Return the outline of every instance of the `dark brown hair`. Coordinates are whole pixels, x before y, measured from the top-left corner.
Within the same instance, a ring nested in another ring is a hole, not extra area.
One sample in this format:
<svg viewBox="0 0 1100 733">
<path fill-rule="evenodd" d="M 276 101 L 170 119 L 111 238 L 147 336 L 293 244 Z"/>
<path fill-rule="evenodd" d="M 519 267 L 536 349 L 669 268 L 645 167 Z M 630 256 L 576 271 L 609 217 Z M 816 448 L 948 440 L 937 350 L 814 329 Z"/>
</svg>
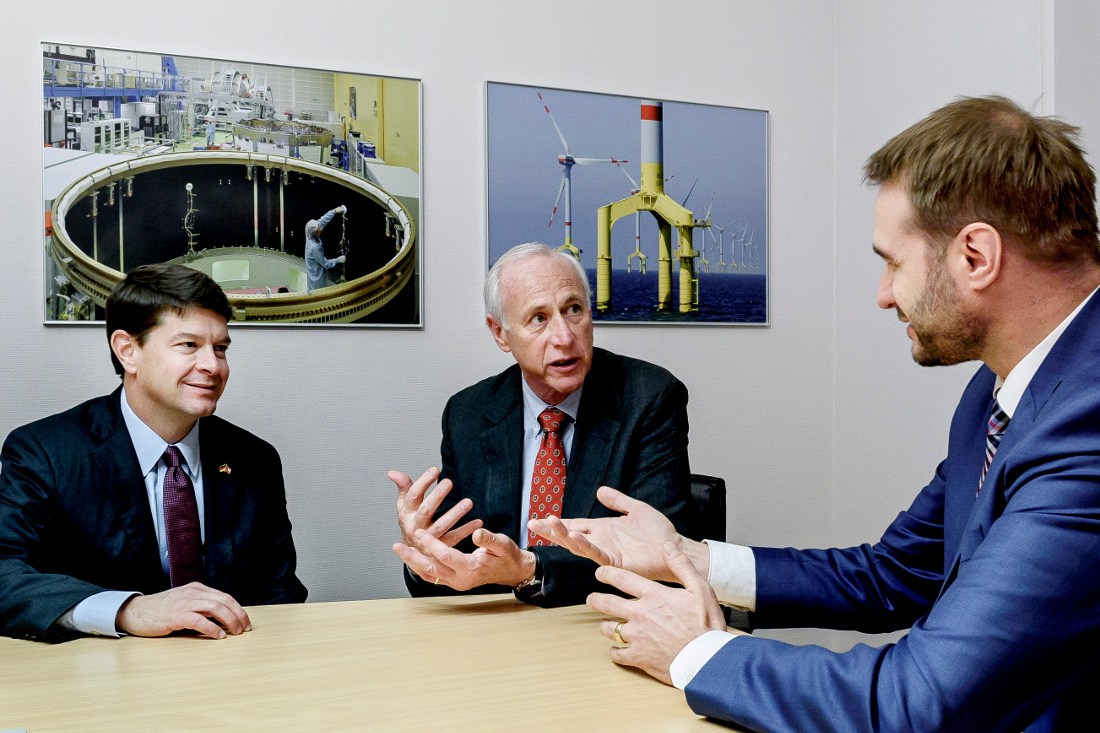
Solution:
<svg viewBox="0 0 1100 733">
<path fill-rule="evenodd" d="M 1078 144 L 1078 129 L 1055 118 L 1035 117 L 1002 96 L 962 98 L 938 110 L 890 140 L 867 160 L 864 180 L 875 184 L 896 183 L 903 186 L 917 215 L 914 224 L 935 242 L 946 243 L 970 222 L 981 221 L 989 224 L 1031 261 L 1059 264 L 1090 260 L 1100 263 L 1100 249 L 1095 201 L 1096 177 Z"/>
<path fill-rule="evenodd" d="M 197 308 L 210 310 L 224 317 L 227 322 L 233 317 L 228 300 L 220 286 L 204 273 L 182 265 L 170 264 L 155 264 L 136 267 L 129 271 L 124 279 L 111 292 L 106 305 L 106 327 L 108 342 L 115 330 L 122 330 L 134 337 L 139 344 L 143 344 L 150 330 L 159 324 L 163 313 L 171 308 L 181 315 L 188 309 Z M 117 374 L 123 375 L 122 366 L 111 349 L 111 360 Z"/>
</svg>

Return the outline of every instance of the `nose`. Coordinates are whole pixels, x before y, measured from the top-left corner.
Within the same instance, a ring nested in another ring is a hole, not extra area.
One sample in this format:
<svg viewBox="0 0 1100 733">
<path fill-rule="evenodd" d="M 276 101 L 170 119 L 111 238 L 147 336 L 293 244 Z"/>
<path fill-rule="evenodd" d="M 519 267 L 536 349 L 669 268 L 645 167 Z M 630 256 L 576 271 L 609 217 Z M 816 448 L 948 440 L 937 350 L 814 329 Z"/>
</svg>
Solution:
<svg viewBox="0 0 1100 733">
<path fill-rule="evenodd" d="M 205 346 L 199 350 L 196 367 L 199 371 L 206 374 L 212 374 L 218 372 L 218 356 L 215 352 L 213 346 Z"/>
<path fill-rule="evenodd" d="M 575 337 L 569 323 L 560 313 L 554 316 L 551 325 L 551 341 L 555 346 L 564 347 L 570 346 L 575 339 Z"/>
<path fill-rule="evenodd" d="M 896 307 L 896 303 L 894 299 L 894 295 L 892 290 L 893 278 L 889 265 L 884 265 L 877 294 L 877 304 L 880 308 L 887 309 L 891 309 Z"/>
</svg>

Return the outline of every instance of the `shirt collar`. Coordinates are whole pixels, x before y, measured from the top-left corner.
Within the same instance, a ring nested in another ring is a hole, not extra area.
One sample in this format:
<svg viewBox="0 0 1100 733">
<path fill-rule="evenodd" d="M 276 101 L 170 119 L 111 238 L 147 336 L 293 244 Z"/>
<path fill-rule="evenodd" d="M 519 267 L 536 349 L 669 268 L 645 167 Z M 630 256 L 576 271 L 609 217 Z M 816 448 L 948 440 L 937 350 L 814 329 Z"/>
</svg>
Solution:
<svg viewBox="0 0 1100 733">
<path fill-rule="evenodd" d="M 122 415 L 136 453 L 142 475 L 146 475 L 156 468 L 157 463 L 163 455 L 168 444 L 151 428 L 140 419 L 129 405 L 124 387 L 120 394 Z M 182 456 L 187 470 L 193 481 L 198 479 L 198 467 L 201 466 L 199 443 L 199 420 L 184 438 L 175 444 Z"/>
<path fill-rule="evenodd" d="M 1099 287 L 1091 292 L 1060 324 L 1015 366 L 1003 380 L 999 375 L 995 381 L 993 393 L 1002 410 L 1011 418 L 1030 382 L 1057 341 L 1073 320 L 1100 288 Z"/>
<path fill-rule="evenodd" d="M 550 405 L 537 396 L 528 384 L 521 371 L 521 386 L 524 404 L 525 429 L 534 432 L 542 432 L 542 427 L 537 417 L 548 407 L 555 407 L 570 417 L 575 424 L 584 384 L 574 392 L 570 394 L 560 403 L 556 405 Z"/>
</svg>

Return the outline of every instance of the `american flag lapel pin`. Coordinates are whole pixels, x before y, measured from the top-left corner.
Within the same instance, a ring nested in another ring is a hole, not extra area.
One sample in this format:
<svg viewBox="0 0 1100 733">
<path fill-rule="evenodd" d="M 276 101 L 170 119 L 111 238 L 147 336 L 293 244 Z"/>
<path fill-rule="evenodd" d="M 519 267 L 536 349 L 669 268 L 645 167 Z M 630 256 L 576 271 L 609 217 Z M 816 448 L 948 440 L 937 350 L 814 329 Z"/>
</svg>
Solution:
<svg viewBox="0 0 1100 733">
<path fill-rule="evenodd" d="M 227 464 L 222 464 L 219 468 L 219 472 L 224 473 L 231 476 L 232 468 Z"/>
</svg>

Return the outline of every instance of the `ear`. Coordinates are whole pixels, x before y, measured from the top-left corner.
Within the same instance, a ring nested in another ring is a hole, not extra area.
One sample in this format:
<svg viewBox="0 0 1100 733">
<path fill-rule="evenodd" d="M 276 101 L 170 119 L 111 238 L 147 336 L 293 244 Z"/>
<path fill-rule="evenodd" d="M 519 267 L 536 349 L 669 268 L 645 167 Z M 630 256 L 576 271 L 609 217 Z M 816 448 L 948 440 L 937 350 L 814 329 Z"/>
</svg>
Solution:
<svg viewBox="0 0 1100 733">
<path fill-rule="evenodd" d="M 140 346 L 137 342 L 136 338 L 124 330 L 118 329 L 111 334 L 110 341 L 110 347 L 121 364 L 126 374 L 133 375 L 137 372 L 136 360 L 140 350 Z"/>
<path fill-rule="evenodd" d="M 975 222 L 964 227 L 955 238 L 953 245 L 959 256 L 955 259 L 960 267 L 962 277 L 971 291 L 984 291 L 998 280 L 1003 265 L 1004 251 L 1004 244 L 998 230 L 983 222 Z"/>
<path fill-rule="evenodd" d="M 492 335 L 498 346 L 504 353 L 511 353 L 511 348 L 505 337 L 505 331 L 501 322 L 491 315 L 486 314 L 486 323 Z"/>
</svg>

